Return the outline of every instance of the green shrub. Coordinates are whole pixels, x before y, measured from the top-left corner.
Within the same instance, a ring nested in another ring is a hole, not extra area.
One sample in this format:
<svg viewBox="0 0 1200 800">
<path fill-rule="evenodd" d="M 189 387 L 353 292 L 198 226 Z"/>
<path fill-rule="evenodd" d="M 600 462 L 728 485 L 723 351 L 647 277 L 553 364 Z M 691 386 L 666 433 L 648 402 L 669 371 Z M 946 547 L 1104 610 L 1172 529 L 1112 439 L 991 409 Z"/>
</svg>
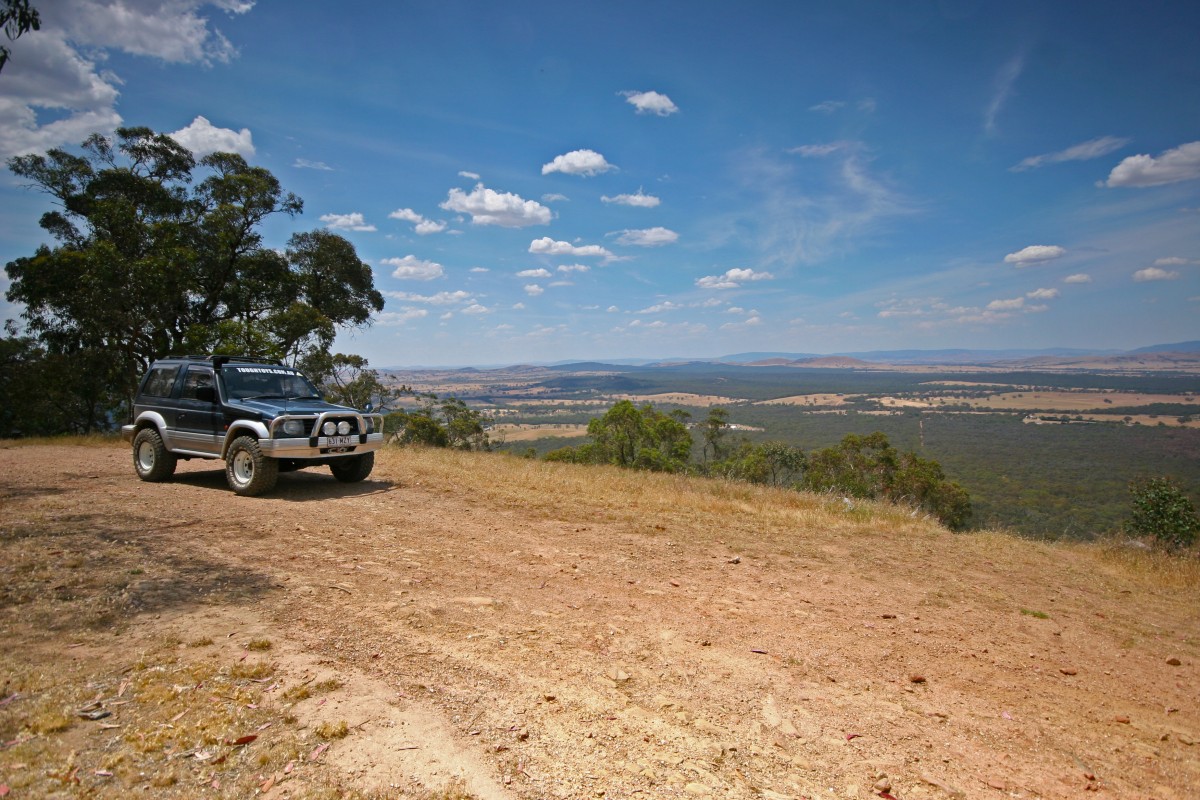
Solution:
<svg viewBox="0 0 1200 800">
<path fill-rule="evenodd" d="M 1200 530 L 1200 519 L 1193 504 L 1180 488 L 1167 476 L 1135 480 L 1130 485 L 1132 500 L 1132 515 L 1127 525 L 1127 530 L 1138 536 L 1151 536 L 1160 543 L 1172 549 L 1190 547 L 1196 540 L 1197 534 Z"/>
</svg>

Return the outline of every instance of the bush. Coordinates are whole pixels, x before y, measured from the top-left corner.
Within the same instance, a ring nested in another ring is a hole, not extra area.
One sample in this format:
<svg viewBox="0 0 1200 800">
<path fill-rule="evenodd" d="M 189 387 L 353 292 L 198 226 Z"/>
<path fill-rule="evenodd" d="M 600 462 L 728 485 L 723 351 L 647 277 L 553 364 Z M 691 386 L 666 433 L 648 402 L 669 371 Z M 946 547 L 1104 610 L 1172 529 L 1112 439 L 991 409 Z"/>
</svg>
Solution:
<svg viewBox="0 0 1200 800">
<path fill-rule="evenodd" d="M 1127 530 L 1135 535 L 1152 537 L 1161 544 L 1173 549 L 1189 547 L 1196 541 L 1197 534 L 1200 530 L 1200 519 L 1193 504 L 1178 486 L 1167 476 L 1135 480 L 1130 485 L 1132 500 L 1132 516 L 1127 525 Z"/>
</svg>

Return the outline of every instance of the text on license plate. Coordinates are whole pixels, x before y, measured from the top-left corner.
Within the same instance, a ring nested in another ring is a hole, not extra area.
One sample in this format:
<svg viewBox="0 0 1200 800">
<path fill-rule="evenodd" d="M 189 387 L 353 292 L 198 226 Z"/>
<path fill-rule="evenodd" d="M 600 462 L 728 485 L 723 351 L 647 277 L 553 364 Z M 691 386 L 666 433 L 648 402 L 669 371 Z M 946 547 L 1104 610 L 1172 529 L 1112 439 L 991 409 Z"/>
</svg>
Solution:
<svg viewBox="0 0 1200 800">
<path fill-rule="evenodd" d="M 356 437 L 350 436 L 333 436 L 327 438 L 327 446 L 332 447 L 345 446 L 353 444 L 353 439 Z"/>
</svg>

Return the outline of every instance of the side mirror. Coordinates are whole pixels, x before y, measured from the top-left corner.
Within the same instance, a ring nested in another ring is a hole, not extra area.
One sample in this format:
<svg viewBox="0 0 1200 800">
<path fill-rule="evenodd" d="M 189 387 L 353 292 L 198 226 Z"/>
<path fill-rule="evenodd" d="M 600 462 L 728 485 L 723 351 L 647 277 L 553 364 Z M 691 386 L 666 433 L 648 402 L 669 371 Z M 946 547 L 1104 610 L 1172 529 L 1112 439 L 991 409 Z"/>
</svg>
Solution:
<svg viewBox="0 0 1200 800">
<path fill-rule="evenodd" d="M 210 386 L 205 386 L 196 388 L 196 397 L 200 402 L 215 403 L 216 401 L 216 392 L 214 387 Z"/>
<path fill-rule="evenodd" d="M 373 411 L 374 407 L 372 402 L 368 401 L 364 407 L 364 410 L 369 413 Z"/>
</svg>

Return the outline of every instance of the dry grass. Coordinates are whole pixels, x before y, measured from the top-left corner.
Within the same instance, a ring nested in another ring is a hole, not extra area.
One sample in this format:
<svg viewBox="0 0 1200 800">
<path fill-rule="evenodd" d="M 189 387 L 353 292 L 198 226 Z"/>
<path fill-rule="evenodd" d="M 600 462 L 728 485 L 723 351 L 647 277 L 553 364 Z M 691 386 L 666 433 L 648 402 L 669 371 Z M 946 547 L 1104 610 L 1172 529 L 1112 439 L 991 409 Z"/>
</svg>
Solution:
<svg viewBox="0 0 1200 800">
<path fill-rule="evenodd" d="M 14 439 L 0 439 L 0 449 L 15 447 L 50 446 L 97 447 L 128 447 L 119 431 L 110 433 L 96 433 L 84 435 L 66 434 L 55 436 L 33 437 Z"/>
</svg>

